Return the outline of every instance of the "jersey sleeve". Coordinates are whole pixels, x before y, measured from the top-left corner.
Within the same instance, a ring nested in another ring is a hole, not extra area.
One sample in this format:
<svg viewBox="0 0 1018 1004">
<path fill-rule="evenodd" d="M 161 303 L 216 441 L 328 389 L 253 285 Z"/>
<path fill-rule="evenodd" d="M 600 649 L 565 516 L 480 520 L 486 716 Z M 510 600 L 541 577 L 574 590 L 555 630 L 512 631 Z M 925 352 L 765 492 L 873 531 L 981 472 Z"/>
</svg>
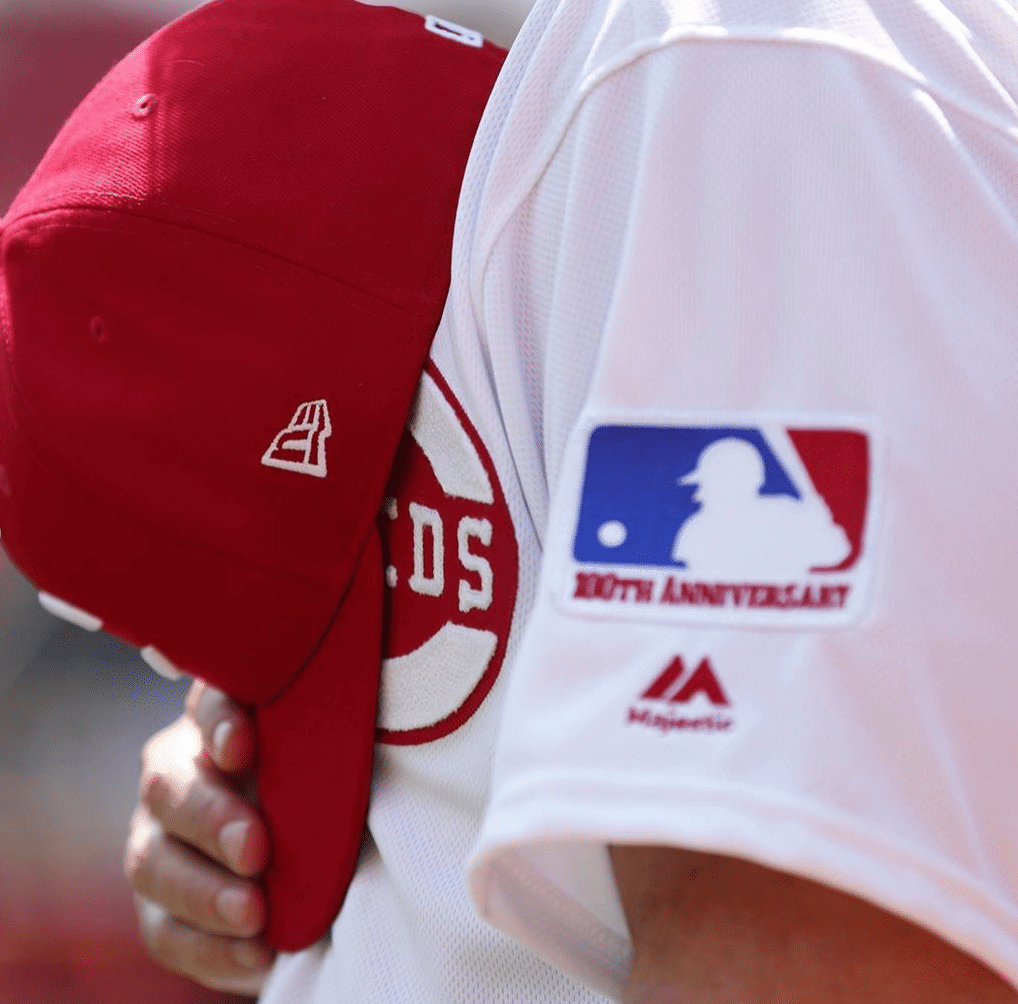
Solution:
<svg viewBox="0 0 1018 1004">
<path fill-rule="evenodd" d="M 970 92 L 935 87 L 904 65 L 821 35 L 739 39 L 729 32 L 632 47 L 586 79 L 559 136 L 491 242 L 478 292 L 492 344 L 508 342 L 538 377 L 528 387 L 530 422 L 507 417 L 539 443 L 547 484 L 541 584 L 512 672 L 487 817 L 469 870 L 472 895 L 481 914 L 601 993 L 618 998 L 630 944 L 605 850 L 610 843 L 666 844 L 739 856 L 859 895 L 970 951 L 1018 986 L 1018 821 L 1011 794 L 1018 687 L 1010 622 L 1018 545 L 1012 508 L 1018 495 L 1015 424 L 1018 215 L 1018 132 L 1007 110 Z M 527 139 L 510 114 L 504 144 Z"/>
</svg>

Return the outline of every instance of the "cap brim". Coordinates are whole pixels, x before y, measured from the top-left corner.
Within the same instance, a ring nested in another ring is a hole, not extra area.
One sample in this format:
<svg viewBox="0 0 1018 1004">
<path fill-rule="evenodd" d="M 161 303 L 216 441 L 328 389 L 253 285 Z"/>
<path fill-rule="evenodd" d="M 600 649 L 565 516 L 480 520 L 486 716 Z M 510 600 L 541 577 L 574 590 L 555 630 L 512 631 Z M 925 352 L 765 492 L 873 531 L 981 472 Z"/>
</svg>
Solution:
<svg viewBox="0 0 1018 1004">
<path fill-rule="evenodd" d="M 323 935 L 339 912 L 356 866 L 369 800 L 377 697 L 381 662 L 382 560 L 377 534 L 372 533 L 362 554 L 351 585 L 327 634 L 306 667 L 274 702 L 256 708 L 259 754 L 257 773 L 260 806 L 269 828 L 274 854 L 264 878 L 271 908 L 265 938 L 272 946 L 285 951 L 303 949 Z"/>
</svg>

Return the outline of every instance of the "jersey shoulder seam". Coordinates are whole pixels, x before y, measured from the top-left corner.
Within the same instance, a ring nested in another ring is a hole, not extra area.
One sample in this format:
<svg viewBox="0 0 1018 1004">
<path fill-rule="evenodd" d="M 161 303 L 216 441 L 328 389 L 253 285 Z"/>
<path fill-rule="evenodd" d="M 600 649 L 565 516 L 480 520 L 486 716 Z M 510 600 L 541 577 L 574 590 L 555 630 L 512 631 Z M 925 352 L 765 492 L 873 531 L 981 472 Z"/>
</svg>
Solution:
<svg viewBox="0 0 1018 1004">
<path fill-rule="evenodd" d="M 735 31 L 712 26 L 680 25 L 658 38 L 636 40 L 591 73 L 580 83 L 572 111 L 562 133 L 585 101 L 601 84 L 643 59 L 677 45 L 700 42 L 718 44 L 735 43 L 827 49 L 849 55 L 874 65 L 907 80 L 1018 145 L 1018 103 L 1010 102 L 1010 115 L 996 114 L 978 103 L 934 82 L 909 63 L 843 33 L 809 28 L 796 28 L 783 30 Z"/>
</svg>

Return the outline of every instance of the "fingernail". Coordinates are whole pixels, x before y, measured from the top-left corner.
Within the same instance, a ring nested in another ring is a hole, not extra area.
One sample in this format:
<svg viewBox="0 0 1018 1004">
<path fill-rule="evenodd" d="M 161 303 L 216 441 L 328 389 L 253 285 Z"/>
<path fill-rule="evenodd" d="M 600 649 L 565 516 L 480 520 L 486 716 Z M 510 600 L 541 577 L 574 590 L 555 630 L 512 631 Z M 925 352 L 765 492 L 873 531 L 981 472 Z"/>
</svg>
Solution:
<svg viewBox="0 0 1018 1004">
<path fill-rule="evenodd" d="M 244 890 L 230 886 L 216 895 L 216 908 L 223 919 L 232 926 L 242 928 L 246 925 L 247 915 L 248 895 Z"/>
<path fill-rule="evenodd" d="M 226 824 L 221 828 L 219 835 L 220 846 L 228 864 L 235 871 L 240 871 L 243 850 L 251 827 L 250 822 L 237 820 Z"/>
<path fill-rule="evenodd" d="M 263 952 L 259 945 L 249 940 L 239 940 L 232 943 L 230 950 L 235 961 L 244 968 L 251 969 L 258 968 L 264 964 Z"/>
<path fill-rule="evenodd" d="M 213 734 L 213 757 L 219 764 L 222 760 L 226 745 L 233 731 L 233 726 L 231 722 L 227 721 L 222 721 L 216 725 Z"/>
</svg>

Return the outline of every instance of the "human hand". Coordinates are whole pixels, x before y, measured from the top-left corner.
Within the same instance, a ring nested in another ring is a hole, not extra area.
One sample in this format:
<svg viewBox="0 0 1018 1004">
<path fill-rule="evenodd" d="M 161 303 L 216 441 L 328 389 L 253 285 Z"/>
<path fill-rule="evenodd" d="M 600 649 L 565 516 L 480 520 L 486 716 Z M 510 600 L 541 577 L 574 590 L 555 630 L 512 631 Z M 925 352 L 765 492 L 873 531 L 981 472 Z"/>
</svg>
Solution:
<svg viewBox="0 0 1018 1004">
<path fill-rule="evenodd" d="M 269 839 L 265 824 L 251 804 L 251 770 L 256 754 L 254 724 L 250 712 L 218 690 L 197 681 L 188 693 L 184 715 L 149 739 L 142 752 L 139 802 L 132 817 L 124 860 L 124 872 L 135 893 L 142 938 L 153 960 L 212 989 L 257 996 L 275 955 L 258 936 L 266 921 L 265 897 L 256 880 L 269 859 Z"/>
</svg>

